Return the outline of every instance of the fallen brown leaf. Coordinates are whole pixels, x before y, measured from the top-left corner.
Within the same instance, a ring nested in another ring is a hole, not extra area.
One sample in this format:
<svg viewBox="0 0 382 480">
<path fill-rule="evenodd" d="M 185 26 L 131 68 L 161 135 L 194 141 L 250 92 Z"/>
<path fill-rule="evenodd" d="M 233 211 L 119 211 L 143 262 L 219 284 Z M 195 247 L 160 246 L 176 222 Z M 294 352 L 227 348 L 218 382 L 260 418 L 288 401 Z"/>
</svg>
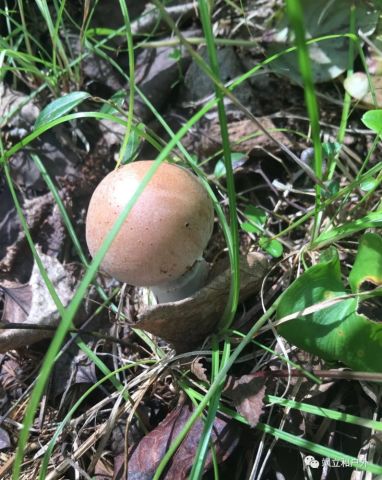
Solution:
<svg viewBox="0 0 382 480">
<path fill-rule="evenodd" d="M 201 357 L 197 357 L 192 361 L 191 366 L 191 372 L 200 380 L 208 383 L 208 378 L 206 374 L 207 369 L 203 366 L 202 359 Z"/>
<path fill-rule="evenodd" d="M 28 345 L 52 335 L 52 331 L 47 330 L 19 329 L 9 328 L 12 323 L 17 324 L 44 326 L 57 326 L 60 320 L 60 315 L 36 264 L 34 264 L 31 276 L 28 284 L 16 286 L 14 283 L 9 289 L 8 284 L 1 284 L 5 289 L 5 304 L 1 320 L 3 328 L 0 332 L 0 353 L 6 351 Z M 38 249 L 39 255 L 50 279 L 53 284 L 60 299 L 64 306 L 68 305 L 73 295 L 75 282 L 71 274 L 58 260 L 53 257 L 44 254 Z M 9 327 L 4 330 L 4 326 Z"/>
<path fill-rule="evenodd" d="M 151 479 L 161 460 L 171 444 L 180 432 L 193 412 L 193 408 L 188 404 L 183 404 L 175 409 L 152 431 L 143 438 L 130 456 L 128 467 L 128 480 L 147 480 Z M 187 478 L 193 463 L 204 426 L 203 420 L 197 420 L 174 455 L 166 472 L 162 478 L 166 480 L 182 480 Z M 218 463 L 226 460 L 231 454 L 238 443 L 240 430 L 236 422 L 219 415 L 215 420 L 211 438 Z M 212 464 L 211 454 L 208 453 L 204 471 L 208 470 Z M 114 478 L 122 478 L 117 476 L 117 471 Z"/>
<path fill-rule="evenodd" d="M 177 352 L 186 351 L 205 339 L 208 335 L 212 333 L 223 313 L 227 300 L 230 282 L 230 268 L 213 279 L 203 288 L 190 297 L 176 302 L 160 304 L 149 308 L 139 314 L 137 327 L 156 335 L 173 344 Z M 267 269 L 268 264 L 265 256 L 259 253 L 251 253 L 240 258 L 240 300 L 243 301 L 250 296 L 256 294 L 259 290 Z"/>
<path fill-rule="evenodd" d="M 39 114 L 39 108 L 32 102 L 28 96 L 11 88 L 3 82 L 0 82 L 0 128 L 4 128 L 4 126 L 8 129 L 12 128 L 15 129 L 20 130 L 20 136 L 24 136 L 31 128 L 36 119 Z M 15 109 L 19 112 L 15 115 L 11 114 Z M 6 119 L 7 115 L 10 117 Z M 4 121 L 6 125 L 3 124 Z"/>
<path fill-rule="evenodd" d="M 258 128 L 251 120 L 232 121 L 228 125 L 231 152 L 244 152 L 248 154 L 252 151 L 262 149 L 275 151 L 275 143 L 272 141 L 262 132 Z M 218 119 L 213 119 L 196 132 L 190 131 L 182 142 L 185 146 L 193 149 L 200 155 L 212 155 L 222 149 L 222 142 L 220 132 L 220 125 Z M 285 145 L 290 146 L 292 142 L 281 132 L 276 132 L 276 126 L 269 117 L 259 117 L 258 119 L 266 130 L 270 132 L 272 136 Z"/>
<path fill-rule="evenodd" d="M 250 374 L 248 375 L 244 375 L 238 378 L 232 377 L 229 378 L 224 392 L 233 402 L 237 411 L 248 421 L 251 427 L 255 427 L 259 421 L 264 404 L 265 386 L 265 379 L 257 376 L 256 374 Z"/>
<path fill-rule="evenodd" d="M 51 192 L 29 200 L 25 199 L 23 206 L 24 211 L 30 232 L 33 236 L 35 243 L 41 246 L 45 253 L 52 256 L 57 256 L 62 251 L 66 237 L 64 225 L 58 208 L 54 201 Z M 23 231 L 19 228 L 17 237 L 13 243 L 6 246 L 6 251 L 4 257 L 0 259 L 0 280 L 5 279 L 26 283 L 30 277 L 33 265 L 33 259 Z"/>
<path fill-rule="evenodd" d="M 11 447 L 11 443 L 9 435 L 7 432 L 7 431 L 0 427 L 0 450 L 3 450 L 7 449 Z"/>
</svg>

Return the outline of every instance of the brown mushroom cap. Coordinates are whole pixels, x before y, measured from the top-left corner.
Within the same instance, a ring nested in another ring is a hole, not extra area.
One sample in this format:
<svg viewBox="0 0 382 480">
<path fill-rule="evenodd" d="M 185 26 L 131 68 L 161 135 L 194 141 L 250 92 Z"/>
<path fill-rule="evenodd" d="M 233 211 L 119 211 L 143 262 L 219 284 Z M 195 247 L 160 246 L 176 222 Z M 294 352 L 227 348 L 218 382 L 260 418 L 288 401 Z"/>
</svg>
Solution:
<svg viewBox="0 0 382 480">
<path fill-rule="evenodd" d="M 152 286 L 166 283 L 179 277 L 191 268 L 195 261 L 201 257 L 212 233 L 214 215 L 212 202 L 196 176 L 184 168 L 170 164 L 162 163 L 136 202 L 102 262 L 101 268 L 118 280 L 137 286 Z M 126 165 L 110 173 L 102 180 L 93 193 L 88 209 L 86 223 L 86 238 L 90 254 L 94 256 L 118 217 L 152 164 L 152 161 L 138 161 Z"/>
</svg>

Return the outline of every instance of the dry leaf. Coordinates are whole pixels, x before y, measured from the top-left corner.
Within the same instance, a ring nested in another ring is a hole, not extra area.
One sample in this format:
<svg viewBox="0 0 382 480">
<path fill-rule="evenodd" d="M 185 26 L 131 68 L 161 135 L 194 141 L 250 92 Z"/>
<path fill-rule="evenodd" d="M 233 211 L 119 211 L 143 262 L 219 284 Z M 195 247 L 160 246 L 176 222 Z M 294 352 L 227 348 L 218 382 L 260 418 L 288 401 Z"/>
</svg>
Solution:
<svg viewBox="0 0 382 480">
<path fill-rule="evenodd" d="M 7 432 L 2 428 L 0 428 L 0 450 L 4 450 L 9 448 L 11 447 L 11 443 L 10 438 Z"/>
<path fill-rule="evenodd" d="M 161 460 L 171 444 L 180 432 L 193 412 L 192 407 L 188 404 L 183 404 L 175 409 L 152 431 L 143 438 L 131 455 L 128 465 L 128 480 L 147 480 L 151 479 Z M 166 480 L 186 480 L 192 466 L 204 426 L 203 420 L 198 419 L 195 423 L 174 455 L 166 472 L 162 478 Z M 238 444 L 240 431 L 237 423 L 222 416 L 218 416 L 215 420 L 211 437 L 218 463 L 226 460 Z M 204 472 L 208 470 L 212 464 L 211 452 L 209 453 L 206 460 Z"/>
<path fill-rule="evenodd" d="M 18 398 L 20 393 L 25 386 L 24 382 L 25 374 L 22 362 L 18 356 L 6 354 L 7 355 L 0 354 L 0 409 L 5 405 L 7 405 L 10 399 L 17 397 Z"/>
<path fill-rule="evenodd" d="M 232 377 L 228 379 L 226 388 L 224 393 L 232 400 L 237 411 L 247 420 L 251 427 L 255 427 L 259 421 L 264 404 L 265 386 L 265 379 L 255 374 L 250 374 L 248 375 L 244 375 L 238 378 Z"/>
<path fill-rule="evenodd" d="M 97 462 L 95 466 L 93 477 L 96 480 L 112 480 L 113 476 L 113 469 L 111 465 L 105 460 L 107 459 L 100 458 Z"/>
<path fill-rule="evenodd" d="M 29 200 L 27 198 L 24 202 L 23 208 L 30 232 L 33 236 L 35 243 L 40 245 L 44 251 L 49 255 L 57 256 L 62 250 L 66 237 L 64 225 L 58 208 L 54 201 L 51 193 L 46 194 Z M 18 235 L 14 243 L 6 246 L 6 254 L 0 261 L 0 277 L 7 279 L 11 278 L 25 284 L 30 277 L 33 264 L 33 259 L 23 231 L 19 228 Z"/>
<path fill-rule="evenodd" d="M 190 66 L 186 73 L 184 80 L 185 87 L 184 98 L 184 105 L 193 107 L 204 102 L 205 99 L 214 94 L 214 87 L 213 83 L 209 77 L 200 71 L 198 64 L 194 61 Z M 225 46 L 218 49 L 217 54 L 217 60 L 219 64 L 219 77 L 221 82 L 225 84 L 240 76 L 244 73 L 244 69 L 238 57 L 236 49 L 230 46 Z M 248 79 L 236 87 L 234 93 L 235 97 L 243 104 L 251 109 L 256 103 L 256 97 Z M 236 106 L 231 105 L 231 100 L 225 98 L 225 104 L 227 111 L 236 110 Z M 204 60 L 208 62 L 208 51 L 206 47 L 200 48 L 200 53 Z"/>
<path fill-rule="evenodd" d="M 97 382 L 96 367 L 93 361 L 92 361 L 80 350 L 76 344 L 71 344 L 62 354 L 56 362 L 53 368 L 51 376 L 51 394 L 53 398 L 60 396 L 72 386 L 80 384 L 90 384 L 92 385 Z"/>
<path fill-rule="evenodd" d="M 1 321 L 3 324 L 21 323 L 35 325 L 51 326 L 56 327 L 60 320 L 60 316 L 43 279 L 38 268 L 37 264 L 34 264 L 29 284 L 15 288 L 9 289 Z M 73 295 L 75 282 L 72 276 L 69 272 L 58 260 L 39 251 L 38 253 L 50 279 L 53 284 L 60 299 L 64 306 L 67 306 L 71 300 Z M 52 331 L 25 329 L 12 329 L 8 328 L 0 331 L 0 353 L 13 349 L 28 345 L 52 335 Z"/>
<path fill-rule="evenodd" d="M 206 374 L 207 369 L 203 366 L 202 359 L 201 357 L 197 357 L 192 361 L 191 366 L 191 371 L 198 379 L 207 383 L 208 383 L 208 378 Z"/>
<path fill-rule="evenodd" d="M 28 96 L 20 92 L 15 91 L 4 83 L 0 81 L 0 128 L 2 128 L 6 125 L 7 129 L 11 128 L 19 130 L 19 136 L 24 136 L 31 128 L 39 114 L 39 108 L 33 104 Z M 11 114 L 15 111 L 19 113 Z M 6 119 L 7 115 L 11 118 Z M 5 122 L 5 125 L 1 123 Z"/>
<path fill-rule="evenodd" d="M 266 136 L 251 120 L 245 119 L 245 120 L 229 122 L 228 127 L 230 142 L 230 147 L 232 152 L 249 153 L 254 150 L 264 149 L 273 151 L 278 148 L 275 143 Z M 191 130 L 184 138 L 182 142 L 186 148 L 192 148 L 198 155 L 209 156 L 214 154 L 222 149 L 222 143 L 219 120 L 216 118 L 206 123 L 204 127 L 195 131 Z M 270 118 L 266 117 L 259 117 L 258 119 L 266 130 L 276 139 L 281 143 L 287 146 L 291 146 L 291 143 L 284 133 L 275 131 L 276 127 Z"/>
<path fill-rule="evenodd" d="M 4 293 L 4 305 L 3 309 L 2 320 L 12 319 L 12 323 L 24 323 L 26 320 L 31 306 L 32 296 L 31 286 L 27 284 L 25 285 L 19 285 L 16 283 L 10 283 L 8 287 L 1 286 Z"/>
<path fill-rule="evenodd" d="M 175 302 L 160 304 L 149 308 L 139 314 L 137 327 L 159 336 L 172 344 L 178 352 L 185 351 L 203 340 L 212 332 L 221 318 L 227 301 L 230 283 L 230 268 L 223 273 L 219 275 L 191 297 Z M 258 292 L 267 270 L 267 261 L 264 255 L 257 253 L 251 253 L 240 259 L 240 297 L 241 301 Z"/>
<path fill-rule="evenodd" d="M 4 181 L 0 180 L 0 260 L 5 255 L 7 246 L 11 244 L 16 240 L 20 227 L 20 225 L 17 214 L 11 194 L 7 185 L 3 185 Z"/>
</svg>

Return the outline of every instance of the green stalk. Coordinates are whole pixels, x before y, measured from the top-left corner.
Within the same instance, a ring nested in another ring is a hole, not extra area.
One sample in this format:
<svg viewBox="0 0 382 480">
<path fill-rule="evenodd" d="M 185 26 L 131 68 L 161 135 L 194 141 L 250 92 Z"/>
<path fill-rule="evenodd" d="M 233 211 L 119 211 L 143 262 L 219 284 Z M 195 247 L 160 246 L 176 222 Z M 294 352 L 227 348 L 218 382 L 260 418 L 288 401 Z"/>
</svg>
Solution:
<svg viewBox="0 0 382 480">
<path fill-rule="evenodd" d="M 130 88 L 129 95 L 129 105 L 126 130 L 123 141 L 120 151 L 119 157 L 115 168 L 119 168 L 124 159 L 128 143 L 130 137 L 134 113 L 135 82 L 134 48 L 130 21 L 128 12 L 125 0 L 119 0 L 120 8 L 121 8 L 126 27 L 126 33 L 128 50 L 129 62 L 129 84 Z"/>
<path fill-rule="evenodd" d="M 351 104 L 351 97 L 349 93 L 345 90 L 341 120 L 337 138 L 338 143 L 342 145 L 345 137 L 347 123 L 349 116 Z M 354 43 L 349 41 L 348 59 L 347 78 L 348 78 L 352 75 L 354 71 L 353 67 L 354 59 Z M 356 32 L 356 9 L 354 3 L 350 8 L 350 32 L 355 35 Z M 336 157 L 331 156 L 327 167 L 328 177 L 327 175 L 328 181 L 332 179 L 335 171 L 336 165 Z"/>
<path fill-rule="evenodd" d="M 221 393 L 224 387 L 224 382 L 223 382 L 212 398 L 208 407 L 208 412 L 204 427 L 195 457 L 193 466 L 189 478 L 191 480 L 196 480 L 202 477 L 208 449 L 208 446 L 212 444 L 210 440 L 217 412 L 219 410 Z M 230 353 L 230 343 L 226 341 L 224 345 L 223 355 L 222 357 L 221 366 L 224 366 L 228 362 Z M 214 362 L 214 353 L 213 353 L 212 362 L 212 366 L 214 374 L 211 378 L 213 382 L 219 373 L 219 354 Z M 215 339 L 213 346 L 213 352 L 218 352 L 219 353 L 217 340 Z"/>
<path fill-rule="evenodd" d="M 305 32 L 303 12 L 301 7 L 300 0 L 287 0 L 287 8 L 288 16 L 296 37 L 297 52 L 301 75 L 302 77 L 306 104 L 311 124 L 312 137 L 314 148 L 314 171 L 318 179 L 322 180 L 322 148 L 320 136 L 319 111 L 315 91 L 312 71 L 308 48 L 305 36 Z M 311 242 L 314 241 L 319 232 L 322 214 L 320 207 L 321 201 L 321 189 L 320 185 L 316 185 L 315 220 L 312 235 Z"/>
<path fill-rule="evenodd" d="M 229 249 L 231 274 L 231 282 L 229 295 L 226 308 L 222 318 L 219 324 L 220 329 L 229 328 L 234 318 L 238 306 L 240 289 L 239 249 L 239 238 L 236 205 L 236 195 L 232 163 L 226 113 L 224 105 L 224 95 L 219 86 L 215 84 L 215 93 L 217 100 L 217 104 L 221 136 L 222 137 L 224 162 L 227 174 L 227 182 L 229 205 L 230 228 L 232 240 L 232 249 Z M 206 0 L 200 0 L 198 1 L 203 29 L 207 44 L 207 48 L 212 72 L 216 78 L 220 78 L 220 72 L 216 49 L 211 25 L 209 8 Z"/>
</svg>

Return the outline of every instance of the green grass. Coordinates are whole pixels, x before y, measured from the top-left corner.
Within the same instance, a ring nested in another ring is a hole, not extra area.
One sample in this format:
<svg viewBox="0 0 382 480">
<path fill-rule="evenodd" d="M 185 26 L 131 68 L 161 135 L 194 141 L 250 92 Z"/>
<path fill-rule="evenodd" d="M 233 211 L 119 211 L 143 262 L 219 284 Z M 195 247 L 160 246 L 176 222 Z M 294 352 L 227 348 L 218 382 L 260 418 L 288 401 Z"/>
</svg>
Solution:
<svg viewBox="0 0 382 480">
<path fill-rule="evenodd" d="M 176 24 L 165 12 L 164 2 L 153 0 L 174 33 L 173 44 L 185 46 L 203 74 L 208 75 L 214 84 L 215 96 L 202 107 L 175 133 L 136 84 L 134 58 L 137 47 L 154 48 L 163 44 L 149 37 L 142 41 L 132 36 L 129 12 L 124 1 L 119 1 L 125 25 L 114 32 L 108 29 L 93 31 L 89 26 L 93 11 L 89 12 L 80 28 L 82 40 L 90 51 L 109 61 L 123 76 L 129 85 L 129 105 L 122 118 L 116 113 L 89 111 L 69 113 L 63 101 L 53 119 L 39 123 L 33 132 L 6 150 L 1 142 L 1 164 L 29 245 L 42 276 L 62 318 L 43 361 L 26 409 L 13 469 L 13 480 L 21 479 L 22 465 L 30 431 L 54 363 L 58 358 L 63 341 L 90 286 L 94 281 L 102 300 L 107 301 L 108 295 L 94 279 L 104 256 L 135 203 L 160 164 L 168 158 L 185 161 L 197 173 L 212 199 L 228 249 L 231 269 L 231 288 L 225 312 L 219 323 L 220 329 L 211 340 L 211 382 L 209 386 L 192 384 L 179 379 L 178 384 L 194 402 L 195 410 L 160 462 L 153 479 L 159 479 L 180 444 L 198 418 L 204 418 L 204 428 L 190 476 L 192 480 L 201 479 L 207 454 L 211 446 L 211 434 L 216 414 L 222 411 L 243 424 L 248 424 L 245 419 L 225 404 L 222 392 L 227 375 L 258 332 L 273 316 L 277 306 L 277 300 L 252 326 L 246 335 L 238 335 L 230 329 L 239 301 L 240 282 L 239 273 L 239 233 L 237 217 L 238 203 L 243 200 L 236 193 L 224 99 L 228 97 L 256 125 L 256 117 L 235 98 L 235 88 L 276 59 L 297 49 L 315 152 L 313 171 L 309 172 L 315 183 L 316 200 L 312 209 L 278 233 L 274 233 L 273 238 L 281 238 L 302 227 L 308 232 L 305 246 L 315 250 L 344 239 L 351 239 L 356 233 L 371 227 L 380 227 L 382 222 L 381 210 L 358 213 L 355 208 L 352 217 L 345 222 L 338 222 L 340 211 L 345 208 L 350 197 L 364 181 L 376 175 L 378 182 L 356 208 L 361 208 L 380 186 L 382 164 L 369 168 L 369 161 L 377 146 L 376 140 L 354 180 L 340 187 L 338 193 L 326 198 L 324 194 L 320 124 L 320 115 L 308 52 L 310 42 L 305 40 L 303 14 L 299 0 L 287 0 L 288 13 L 296 38 L 296 46 L 267 58 L 226 87 L 221 80 L 216 51 L 218 45 L 251 46 L 257 42 L 214 38 L 210 2 L 199 0 L 198 7 L 204 37 L 190 41 L 182 36 Z M 154 164 L 119 217 L 95 258 L 89 262 L 57 189 L 37 154 L 32 156 L 59 209 L 73 246 L 86 271 L 69 306 L 63 306 L 38 255 L 11 178 L 9 166 L 12 156 L 29 145 L 45 132 L 58 125 L 86 118 L 96 120 L 106 119 L 121 124 L 126 128 L 116 168 L 124 162 L 132 132 L 150 142 L 159 151 Z M 64 87 L 72 81 L 79 85 L 80 63 L 88 53 L 84 52 L 74 58 L 64 38 L 58 32 L 66 30 L 67 22 L 72 26 L 65 1 L 55 1 L 52 6 L 45 0 L 35 1 L 52 44 L 43 46 L 28 30 L 28 20 L 23 0 L 18 0 L 19 22 L 5 9 L 0 14 L 8 17 L 8 35 L 0 41 L 1 77 L 12 74 L 32 78 L 37 87 L 28 97 L 27 102 L 47 90 L 53 98 L 63 96 Z M 218 111 L 222 142 L 222 154 L 226 171 L 226 192 L 228 200 L 228 219 L 203 170 L 203 162 L 196 164 L 181 142 L 185 134 L 215 106 Z M 102 372 L 102 378 L 78 399 L 59 424 L 44 455 L 39 474 L 41 480 L 45 478 L 51 454 L 60 435 L 85 399 L 108 379 L 127 402 L 132 402 L 130 393 L 117 374 L 134 366 L 128 365 L 112 372 L 83 341 L 77 339 L 78 345 Z M 380 422 L 269 395 L 265 401 L 285 408 L 292 408 L 334 421 L 341 421 L 380 431 Z M 289 433 L 261 422 L 257 427 L 260 431 L 310 452 L 336 459 L 354 461 L 354 457 Z M 137 94 L 169 134 L 170 140 L 163 145 L 150 131 L 138 128 L 139 120 L 134 117 L 134 102 Z M 126 38 L 129 66 L 128 74 L 110 57 L 108 41 L 118 35 Z M 152 370 L 170 365 L 171 360 L 150 337 L 136 329 L 151 352 L 158 352 L 162 360 L 144 359 L 133 364 L 138 368 L 147 363 L 154 363 Z M 334 38 L 345 37 L 350 38 L 348 74 L 352 73 L 353 50 L 361 47 L 354 30 L 354 10 L 348 35 L 329 35 L 314 41 L 323 41 Z M 351 105 L 349 96 L 345 94 L 338 139 L 340 145 L 344 140 Z M 206 63 L 194 48 L 195 44 L 206 44 L 209 59 Z M 382 473 L 380 466 L 368 462 L 363 469 L 372 473 Z M 300 165 L 298 155 L 281 145 L 283 153 Z M 337 164 L 334 159 L 329 167 L 329 179 L 335 175 Z M 333 216 L 328 215 L 328 206 L 339 205 Z M 217 461 L 213 453 L 215 478 L 219 478 Z M 290 359 L 276 354 L 286 364 L 296 366 Z M 271 355 L 275 354 L 273 349 L 257 344 Z M 16 109 L 11 111 L 3 123 L 17 113 Z M 306 373 L 311 380 L 318 381 L 311 373 Z M 242 1 L 237 12 L 244 12 Z M 118 308 L 112 304 L 115 313 Z"/>
</svg>

